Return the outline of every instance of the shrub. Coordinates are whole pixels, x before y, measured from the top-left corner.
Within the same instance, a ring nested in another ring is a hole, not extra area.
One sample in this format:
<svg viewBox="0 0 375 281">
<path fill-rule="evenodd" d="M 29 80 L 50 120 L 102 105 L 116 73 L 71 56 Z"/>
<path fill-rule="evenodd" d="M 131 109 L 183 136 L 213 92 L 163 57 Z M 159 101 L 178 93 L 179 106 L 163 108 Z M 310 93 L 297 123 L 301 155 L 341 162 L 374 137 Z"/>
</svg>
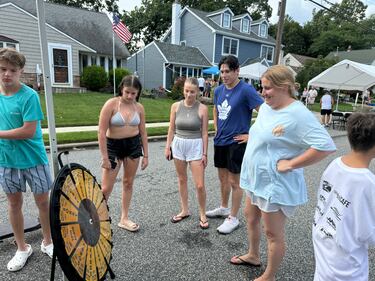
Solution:
<svg viewBox="0 0 375 281">
<path fill-rule="evenodd" d="M 95 91 L 97 91 L 102 88 L 106 86 L 108 80 L 107 75 L 103 67 L 94 65 L 96 66 L 89 66 L 84 68 L 82 73 L 81 80 L 84 86 L 90 90 Z"/>
<path fill-rule="evenodd" d="M 172 100 L 177 100 L 182 98 L 183 96 L 183 91 L 184 83 L 186 78 L 184 77 L 180 77 L 176 79 L 172 88 L 171 92 L 169 92 L 167 93 L 168 97 L 174 99 Z"/>
<path fill-rule="evenodd" d="M 124 76 L 133 74 L 130 71 L 130 70 L 122 68 L 116 68 L 115 71 L 115 86 L 116 90 L 117 90 L 120 83 Z M 109 72 L 109 81 L 112 86 L 113 86 L 113 70 L 112 68 Z"/>
</svg>

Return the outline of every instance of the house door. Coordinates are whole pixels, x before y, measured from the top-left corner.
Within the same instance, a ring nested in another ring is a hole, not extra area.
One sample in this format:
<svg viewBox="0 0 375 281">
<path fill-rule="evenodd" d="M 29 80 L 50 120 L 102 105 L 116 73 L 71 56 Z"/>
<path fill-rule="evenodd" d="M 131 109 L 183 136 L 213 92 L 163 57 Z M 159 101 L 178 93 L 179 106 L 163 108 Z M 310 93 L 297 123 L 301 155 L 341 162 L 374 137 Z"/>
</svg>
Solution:
<svg viewBox="0 0 375 281">
<path fill-rule="evenodd" d="M 53 70 L 54 82 L 57 83 L 69 83 L 69 75 L 68 54 L 68 50 L 64 49 L 53 48 Z"/>
<path fill-rule="evenodd" d="M 71 47 L 72 46 L 68 45 L 49 43 L 49 49 L 50 67 L 52 84 L 56 86 L 72 86 L 72 54 Z"/>
</svg>

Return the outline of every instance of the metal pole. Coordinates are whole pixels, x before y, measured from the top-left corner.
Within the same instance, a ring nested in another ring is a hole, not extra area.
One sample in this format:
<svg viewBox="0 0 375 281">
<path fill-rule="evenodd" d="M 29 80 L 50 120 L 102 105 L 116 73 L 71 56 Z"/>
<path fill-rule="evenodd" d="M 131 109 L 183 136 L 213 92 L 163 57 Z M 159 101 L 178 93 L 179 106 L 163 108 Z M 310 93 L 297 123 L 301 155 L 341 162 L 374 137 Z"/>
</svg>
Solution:
<svg viewBox="0 0 375 281">
<path fill-rule="evenodd" d="M 276 42 L 276 47 L 274 61 L 274 65 L 277 65 L 279 62 L 279 58 L 281 50 L 281 46 L 283 29 L 284 22 L 285 16 L 286 4 L 286 0 L 280 0 L 281 2 L 280 10 L 279 13 L 280 13 L 279 18 L 277 31 Z"/>
<path fill-rule="evenodd" d="M 53 102 L 52 90 L 50 73 L 48 51 L 48 47 L 46 35 L 45 20 L 44 0 L 36 0 L 38 22 L 40 42 L 41 53 L 43 74 L 43 80 L 44 84 L 46 105 L 48 126 L 49 130 L 49 135 L 50 149 L 52 168 L 52 177 L 54 178 L 58 172 L 57 145 L 55 125 L 54 109 Z"/>
<path fill-rule="evenodd" d="M 113 77 L 113 95 L 116 96 L 116 79 L 115 75 L 116 77 L 115 70 L 115 42 L 114 31 L 112 31 L 113 36 L 112 40 L 113 38 L 113 59 L 112 63 Z"/>
</svg>

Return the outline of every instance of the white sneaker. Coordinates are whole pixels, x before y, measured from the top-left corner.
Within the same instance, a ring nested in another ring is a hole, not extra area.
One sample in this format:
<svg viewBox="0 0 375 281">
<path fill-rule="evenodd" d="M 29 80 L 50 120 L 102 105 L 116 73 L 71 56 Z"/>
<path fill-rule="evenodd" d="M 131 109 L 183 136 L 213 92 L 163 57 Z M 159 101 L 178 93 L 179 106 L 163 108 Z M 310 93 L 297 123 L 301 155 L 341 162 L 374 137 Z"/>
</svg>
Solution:
<svg viewBox="0 0 375 281">
<path fill-rule="evenodd" d="M 14 257 L 8 262 L 7 267 L 8 270 L 13 272 L 16 271 L 21 270 L 25 265 L 27 261 L 29 256 L 33 253 L 31 245 L 27 244 L 26 243 L 27 250 L 25 251 L 19 251 L 18 249 Z"/>
<path fill-rule="evenodd" d="M 239 225 L 239 220 L 236 218 L 231 216 L 227 216 L 229 217 L 225 219 L 224 223 L 220 225 L 217 229 L 218 232 L 222 234 L 229 234 L 236 229 Z"/>
<path fill-rule="evenodd" d="M 206 216 L 210 218 L 221 217 L 226 217 L 230 215 L 230 208 L 227 208 L 219 207 L 217 208 L 206 212 Z"/>
<path fill-rule="evenodd" d="M 50 244 L 46 246 L 44 245 L 44 241 L 42 241 L 41 246 L 41 252 L 42 252 L 46 254 L 51 258 L 53 257 L 53 243 L 50 243 Z"/>
</svg>

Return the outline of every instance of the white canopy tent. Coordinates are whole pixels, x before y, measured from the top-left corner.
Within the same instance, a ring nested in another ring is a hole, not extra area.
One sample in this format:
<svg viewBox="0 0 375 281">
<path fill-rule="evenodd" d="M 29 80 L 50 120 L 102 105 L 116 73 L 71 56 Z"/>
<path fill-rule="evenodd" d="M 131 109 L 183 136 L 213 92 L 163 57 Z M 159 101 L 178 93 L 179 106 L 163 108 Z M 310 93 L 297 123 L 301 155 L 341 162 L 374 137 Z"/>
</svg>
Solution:
<svg viewBox="0 0 375 281">
<path fill-rule="evenodd" d="M 363 64 L 355 62 L 348 60 L 344 60 L 329 68 L 317 76 L 312 79 L 308 82 L 308 86 L 322 87 L 327 89 L 350 90 L 357 90 L 364 91 L 368 89 L 375 84 L 375 66 Z"/>
<path fill-rule="evenodd" d="M 344 60 L 329 68 L 317 76 L 312 79 L 308 82 L 308 86 L 320 87 L 328 89 L 332 89 L 343 90 L 358 90 L 364 92 L 368 89 L 375 85 L 375 66 L 363 64 L 355 62 L 348 60 Z M 337 97 L 336 109 L 337 111 L 338 99 Z"/>
<path fill-rule="evenodd" d="M 239 75 L 240 77 L 252 79 L 256 80 L 260 80 L 260 78 L 263 74 L 268 68 L 269 67 L 265 66 L 262 62 L 257 62 L 240 68 L 240 72 Z"/>
</svg>

